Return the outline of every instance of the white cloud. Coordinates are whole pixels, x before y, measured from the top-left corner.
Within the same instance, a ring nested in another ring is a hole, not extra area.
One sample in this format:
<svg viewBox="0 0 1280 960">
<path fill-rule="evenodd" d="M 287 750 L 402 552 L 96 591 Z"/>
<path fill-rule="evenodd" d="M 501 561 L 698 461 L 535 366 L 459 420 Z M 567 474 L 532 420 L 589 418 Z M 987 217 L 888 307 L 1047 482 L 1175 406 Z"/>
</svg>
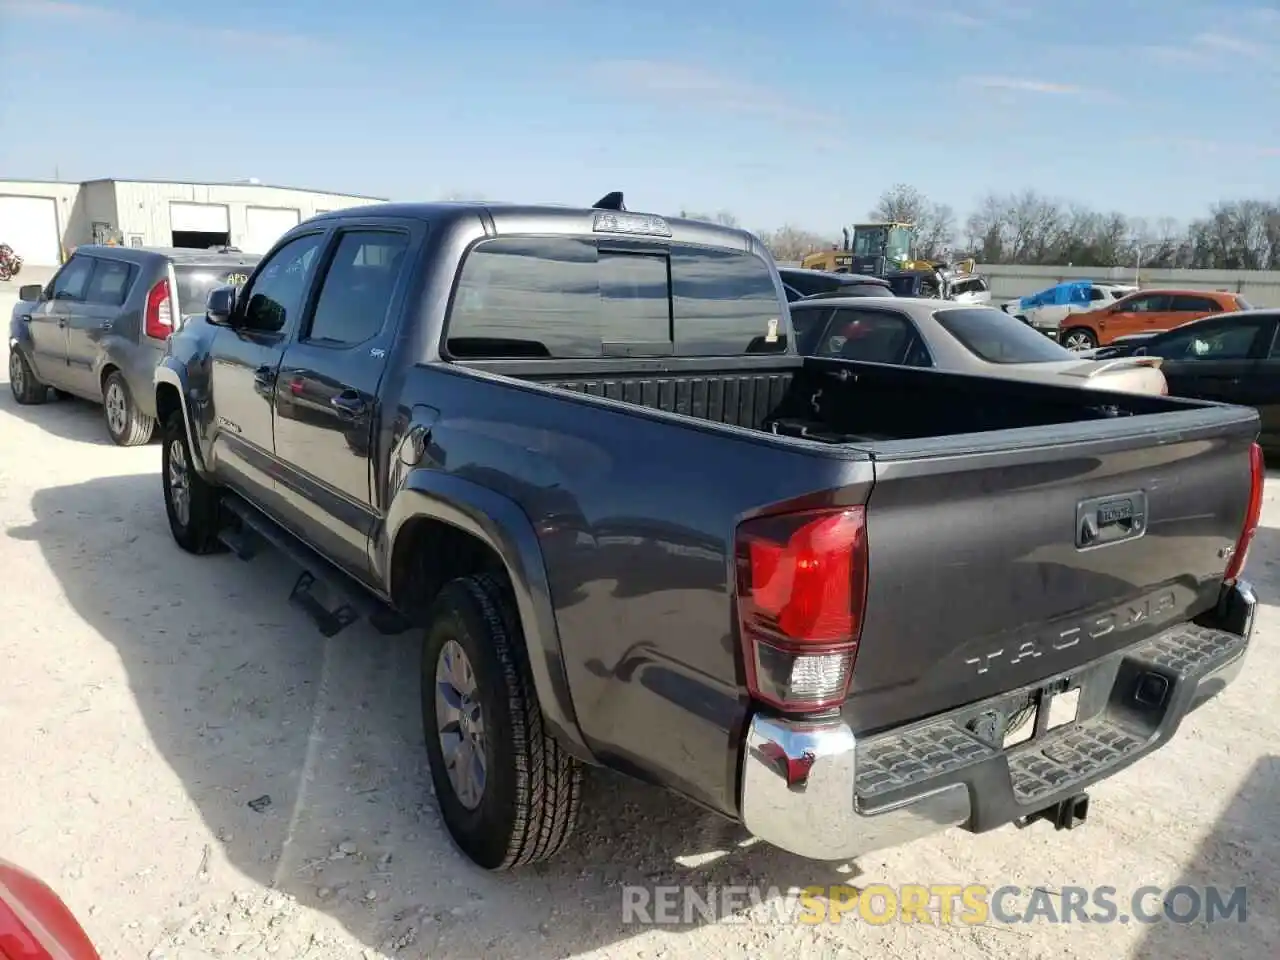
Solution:
<svg viewBox="0 0 1280 960">
<path fill-rule="evenodd" d="M 233 28 L 142 17 L 104 7 L 61 0 L 0 0 L 0 12 L 5 16 L 25 19 L 56 20 L 107 29 L 156 30 L 193 36 L 208 42 L 224 42 L 242 47 L 265 47 L 283 51 L 315 52 L 326 48 L 327 44 L 315 38 L 296 34 Z"/>
<path fill-rule="evenodd" d="M 653 97 L 706 109 L 765 116 L 775 120 L 807 126 L 839 122 L 835 116 L 794 102 L 762 86 L 699 66 L 669 61 L 638 59 L 618 59 L 597 62 L 590 68 L 595 80 L 613 85 L 627 94 Z"/>
<path fill-rule="evenodd" d="M 987 89 L 1061 96 L 1084 96 L 1098 93 L 1088 88 L 1073 84 L 1050 82 L 1024 78 L 997 76 L 970 76 L 962 79 L 962 83 Z"/>
</svg>

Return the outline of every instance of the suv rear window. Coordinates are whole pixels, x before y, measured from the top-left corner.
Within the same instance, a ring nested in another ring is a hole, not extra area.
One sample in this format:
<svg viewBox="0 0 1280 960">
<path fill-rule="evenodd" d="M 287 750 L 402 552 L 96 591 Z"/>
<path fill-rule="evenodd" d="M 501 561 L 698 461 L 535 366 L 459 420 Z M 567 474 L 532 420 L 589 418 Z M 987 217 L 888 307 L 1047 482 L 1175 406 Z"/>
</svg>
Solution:
<svg viewBox="0 0 1280 960">
<path fill-rule="evenodd" d="M 959 308 L 936 311 L 934 316 L 940 326 L 977 357 L 991 363 L 1022 363 L 1051 362 L 1075 359 L 1074 354 L 1024 323 L 998 310 L 990 308 Z"/>
<path fill-rule="evenodd" d="M 504 237 L 482 242 L 469 253 L 460 271 L 448 319 L 445 347 L 449 354 L 460 359 L 535 358 L 597 358 L 609 355 L 644 356 L 726 356 L 786 350 L 785 314 L 767 262 L 744 252 L 673 244 L 669 248 L 619 245 L 578 238 Z"/>
<path fill-rule="evenodd" d="M 203 313 L 208 294 L 214 287 L 230 284 L 236 286 L 242 286 L 252 271 L 253 265 L 221 265 L 174 264 L 174 274 L 177 286 L 177 304 L 182 316 L 191 316 Z"/>
</svg>

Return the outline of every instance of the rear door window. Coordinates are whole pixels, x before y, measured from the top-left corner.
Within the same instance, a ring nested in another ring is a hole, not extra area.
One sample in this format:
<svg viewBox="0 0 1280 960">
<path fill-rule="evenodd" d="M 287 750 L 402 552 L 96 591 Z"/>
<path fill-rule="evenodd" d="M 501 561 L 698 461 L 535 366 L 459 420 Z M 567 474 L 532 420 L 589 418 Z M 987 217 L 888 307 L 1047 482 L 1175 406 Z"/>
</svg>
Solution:
<svg viewBox="0 0 1280 960">
<path fill-rule="evenodd" d="M 1146 353 L 1173 361 L 1243 360 L 1250 357 L 1261 333 L 1267 326 L 1263 320 L 1252 320 L 1248 323 L 1230 323 L 1216 320 L 1206 324 L 1197 324 L 1191 329 L 1179 329 L 1148 349 Z"/>
<path fill-rule="evenodd" d="M 460 359 L 537 358 L 587 358 L 614 355 L 640 356 L 653 355 L 715 356 L 786 350 L 785 318 L 770 269 L 764 259 L 734 251 L 686 246 L 626 248 L 579 238 L 505 237 L 482 242 L 468 255 L 461 268 L 449 314 L 445 345 L 446 353 Z"/>
<path fill-rule="evenodd" d="M 1135 296 L 1130 299 L 1119 304 L 1121 312 L 1132 313 L 1165 312 L 1171 310 L 1171 296 L 1164 294 L 1151 294 L 1140 296 Z"/>
<path fill-rule="evenodd" d="M 1220 311 L 1220 305 L 1213 298 L 1185 295 L 1179 295 L 1172 298 L 1172 310 L 1180 312 L 1209 313 Z"/>
<path fill-rule="evenodd" d="M 98 259 L 91 279 L 85 293 L 85 301 L 96 305 L 119 307 L 126 301 L 138 268 L 128 263 L 114 260 Z"/>
<path fill-rule="evenodd" d="M 184 317 L 203 313 L 209 292 L 221 285 L 241 286 L 246 282 L 253 268 L 253 264 L 237 265 L 208 265 L 174 264 L 174 276 L 177 287 L 178 310 Z"/>
</svg>

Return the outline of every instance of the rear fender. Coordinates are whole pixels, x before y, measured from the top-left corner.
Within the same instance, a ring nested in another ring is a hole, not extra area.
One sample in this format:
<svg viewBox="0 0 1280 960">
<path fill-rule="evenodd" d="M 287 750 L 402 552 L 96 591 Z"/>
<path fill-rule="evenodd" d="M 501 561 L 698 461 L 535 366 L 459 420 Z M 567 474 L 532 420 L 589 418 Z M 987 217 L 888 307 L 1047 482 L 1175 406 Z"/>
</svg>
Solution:
<svg viewBox="0 0 1280 960">
<path fill-rule="evenodd" d="M 419 468 L 406 475 L 391 504 L 377 556 L 387 595 L 391 593 L 391 560 L 395 555 L 396 539 L 411 519 L 428 518 L 450 524 L 486 543 L 502 560 L 512 585 L 525 640 L 529 664 L 545 722 L 565 747 L 585 760 L 593 759 L 579 728 L 564 667 L 559 636 L 542 549 L 531 521 L 516 502 L 476 483 L 433 470 Z"/>
</svg>

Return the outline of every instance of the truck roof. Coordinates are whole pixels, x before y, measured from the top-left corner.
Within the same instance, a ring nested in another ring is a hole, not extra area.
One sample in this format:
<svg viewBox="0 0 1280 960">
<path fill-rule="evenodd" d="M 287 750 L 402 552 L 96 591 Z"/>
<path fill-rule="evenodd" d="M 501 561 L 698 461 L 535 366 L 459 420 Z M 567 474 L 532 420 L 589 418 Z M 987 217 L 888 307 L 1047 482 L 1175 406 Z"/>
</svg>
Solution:
<svg viewBox="0 0 1280 960">
<path fill-rule="evenodd" d="M 759 240 L 745 230 L 708 222 L 634 211 L 546 204 L 524 204 L 482 201 L 438 201 L 385 203 L 330 211 L 316 216 L 315 220 L 361 218 L 391 218 L 424 220 L 439 224 L 477 215 L 489 221 L 496 235 L 539 233 L 543 234 L 586 235 L 594 233 L 643 237 L 768 254 Z M 626 228 L 613 229 L 611 225 Z"/>
</svg>

